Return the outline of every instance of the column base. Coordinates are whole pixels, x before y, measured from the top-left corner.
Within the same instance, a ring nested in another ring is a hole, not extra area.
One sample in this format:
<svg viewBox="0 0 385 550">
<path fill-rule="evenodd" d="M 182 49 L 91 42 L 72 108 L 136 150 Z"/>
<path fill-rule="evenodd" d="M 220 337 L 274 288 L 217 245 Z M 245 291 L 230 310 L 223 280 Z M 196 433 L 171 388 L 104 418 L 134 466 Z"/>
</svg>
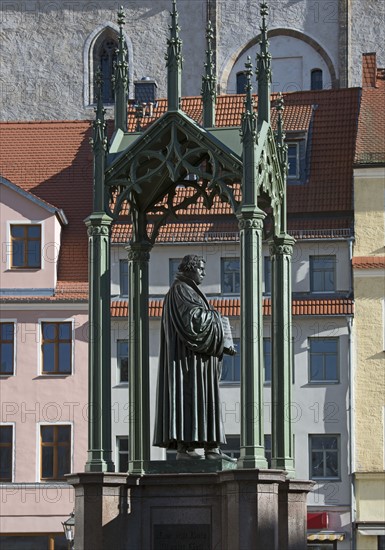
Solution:
<svg viewBox="0 0 385 550">
<path fill-rule="evenodd" d="M 295 472 L 294 459 L 292 458 L 272 458 L 271 464 L 271 468 L 275 469 L 284 470 L 287 472 L 287 478 L 292 479 L 295 477 Z"/>
<path fill-rule="evenodd" d="M 258 446 L 253 448 L 247 447 L 241 447 L 241 453 L 237 463 L 237 469 L 268 469 L 268 464 L 264 452 L 264 448 Z"/>
</svg>

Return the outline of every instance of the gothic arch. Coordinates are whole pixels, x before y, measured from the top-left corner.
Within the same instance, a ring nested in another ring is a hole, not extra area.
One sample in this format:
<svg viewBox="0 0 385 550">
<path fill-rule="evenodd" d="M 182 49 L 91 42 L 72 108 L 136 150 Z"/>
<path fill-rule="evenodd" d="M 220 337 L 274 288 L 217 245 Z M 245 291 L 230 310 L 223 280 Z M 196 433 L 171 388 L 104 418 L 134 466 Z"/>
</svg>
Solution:
<svg viewBox="0 0 385 550">
<path fill-rule="evenodd" d="M 108 33 L 108 30 L 115 35 L 117 40 L 119 33 L 119 26 L 112 22 L 105 22 L 94 29 L 94 30 L 87 38 L 84 44 L 83 53 L 83 72 L 84 76 L 83 89 L 83 98 L 85 107 L 92 105 L 94 103 L 93 98 L 94 51 L 95 46 L 102 35 Z M 123 34 L 127 48 L 128 54 L 128 73 L 129 83 L 133 81 L 133 51 L 132 42 L 128 35 L 123 30 Z"/>
<path fill-rule="evenodd" d="M 327 66 L 331 77 L 331 84 L 332 88 L 338 87 L 339 83 L 333 63 L 329 55 L 321 45 L 312 38 L 305 34 L 296 30 L 281 28 L 269 30 L 268 35 L 269 39 L 275 36 L 289 36 L 295 38 L 304 42 L 310 46 L 320 55 Z M 260 33 L 243 45 L 227 59 L 219 79 L 219 93 L 227 93 L 228 81 L 232 69 L 240 57 L 250 48 L 256 45 L 260 38 Z"/>
</svg>

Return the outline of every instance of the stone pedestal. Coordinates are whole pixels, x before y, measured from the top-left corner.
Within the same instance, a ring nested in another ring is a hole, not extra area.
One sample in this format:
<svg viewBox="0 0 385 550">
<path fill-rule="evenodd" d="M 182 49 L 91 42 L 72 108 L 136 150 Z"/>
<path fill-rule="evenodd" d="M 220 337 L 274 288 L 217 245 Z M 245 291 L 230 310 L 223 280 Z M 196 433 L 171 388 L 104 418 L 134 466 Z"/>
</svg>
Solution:
<svg viewBox="0 0 385 550">
<path fill-rule="evenodd" d="M 75 550 L 104 550 L 110 548 L 117 550 L 249 550 L 255 548 L 274 550 L 299 550 L 306 547 L 306 497 L 313 483 L 286 479 L 285 471 L 275 470 L 241 469 L 230 469 L 216 472 L 146 474 L 141 476 L 130 474 L 89 473 L 71 474 L 67 479 L 75 489 Z"/>
</svg>

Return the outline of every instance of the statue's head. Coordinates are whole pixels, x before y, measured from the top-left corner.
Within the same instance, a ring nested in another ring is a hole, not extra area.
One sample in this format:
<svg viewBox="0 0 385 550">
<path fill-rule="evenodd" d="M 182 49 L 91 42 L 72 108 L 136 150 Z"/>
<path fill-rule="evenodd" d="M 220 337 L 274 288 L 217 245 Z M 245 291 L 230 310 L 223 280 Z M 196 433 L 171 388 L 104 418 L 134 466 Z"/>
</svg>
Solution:
<svg viewBox="0 0 385 550">
<path fill-rule="evenodd" d="M 178 267 L 178 271 L 187 277 L 191 279 L 197 284 L 201 283 L 205 275 L 205 261 L 202 256 L 194 255 L 185 255 Z"/>
</svg>

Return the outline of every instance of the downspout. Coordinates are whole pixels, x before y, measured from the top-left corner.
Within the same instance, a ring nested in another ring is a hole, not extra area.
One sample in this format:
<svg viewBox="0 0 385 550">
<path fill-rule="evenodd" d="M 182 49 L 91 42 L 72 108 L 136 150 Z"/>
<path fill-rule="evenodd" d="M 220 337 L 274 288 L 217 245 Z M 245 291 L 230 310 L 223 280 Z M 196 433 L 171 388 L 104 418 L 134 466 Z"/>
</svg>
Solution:
<svg viewBox="0 0 385 550">
<path fill-rule="evenodd" d="M 354 355 L 353 334 L 352 330 L 353 326 L 353 316 L 347 317 L 348 341 L 348 361 L 349 383 L 349 395 L 348 399 L 349 413 L 349 464 L 351 481 L 350 485 L 351 497 L 351 525 L 352 533 L 351 550 L 356 550 L 356 532 L 355 528 L 356 516 L 355 481 L 354 475 L 355 469 L 355 417 L 354 413 L 355 399 L 355 366 Z M 353 289 L 354 285 L 352 259 L 353 257 L 353 244 L 354 238 L 352 237 L 348 239 L 350 271 L 350 290 L 349 295 L 353 297 Z"/>
</svg>

